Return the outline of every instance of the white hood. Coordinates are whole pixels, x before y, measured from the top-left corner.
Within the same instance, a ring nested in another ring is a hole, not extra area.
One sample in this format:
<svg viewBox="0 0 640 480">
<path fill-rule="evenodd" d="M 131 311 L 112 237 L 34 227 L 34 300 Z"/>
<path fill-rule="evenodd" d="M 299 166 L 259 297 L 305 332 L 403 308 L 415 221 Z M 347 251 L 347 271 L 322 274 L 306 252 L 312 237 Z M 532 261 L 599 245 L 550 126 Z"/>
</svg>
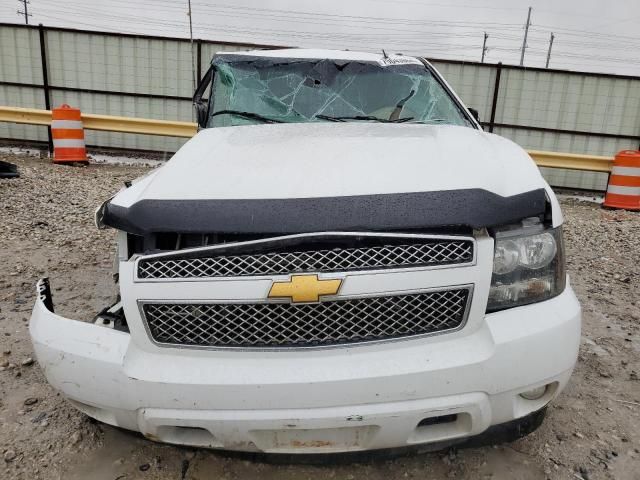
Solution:
<svg viewBox="0 0 640 480">
<path fill-rule="evenodd" d="M 523 149 L 507 139 L 467 127 L 361 123 L 316 123 L 215 128 L 203 130 L 185 144 L 167 164 L 116 196 L 111 202 L 125 208 L 142 199 L 182 200 L 217 199 L 277 199 L 327 197 L 468 189 L 482 189 L 504 197 L 545 187 L 545 183 L 534 163 Z"/>
</svg>

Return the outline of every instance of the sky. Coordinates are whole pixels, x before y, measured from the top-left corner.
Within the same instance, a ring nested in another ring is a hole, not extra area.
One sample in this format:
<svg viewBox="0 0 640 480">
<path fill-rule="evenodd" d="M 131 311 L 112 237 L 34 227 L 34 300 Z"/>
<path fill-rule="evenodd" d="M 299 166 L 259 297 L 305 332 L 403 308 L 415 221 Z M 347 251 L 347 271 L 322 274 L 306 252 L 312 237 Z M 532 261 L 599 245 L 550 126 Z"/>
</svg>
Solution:
<svg viewBox="0 0 640 480">
<path fill-rule="evenodd" d="M 429 58 L 480 61 L 484 34 L 488 35 L 485 62 L 519 64 L 528 7 L 532 7 L 531 23 L 524 60 L 524 66 L 545 67 L 551 32 L 555 35 L 551 54 L 550 68 L 623 74 L 640 76 L 640 0 L 313 0 L 225 0 L 221 1 L 191 0 L 194 38 L 224 41 L 259 43 L 273 45 L 379 51 L 425 56 Z M 84 29 L 179 37 L 189 37 L 189 26 L 186 0 L 29 0 L 29 23 Z M 23 9 L 22 0 L 3 0 L 0 5 L 0 22 L 24 23 L 24 18 L 15 11 Z"/>
</svg>

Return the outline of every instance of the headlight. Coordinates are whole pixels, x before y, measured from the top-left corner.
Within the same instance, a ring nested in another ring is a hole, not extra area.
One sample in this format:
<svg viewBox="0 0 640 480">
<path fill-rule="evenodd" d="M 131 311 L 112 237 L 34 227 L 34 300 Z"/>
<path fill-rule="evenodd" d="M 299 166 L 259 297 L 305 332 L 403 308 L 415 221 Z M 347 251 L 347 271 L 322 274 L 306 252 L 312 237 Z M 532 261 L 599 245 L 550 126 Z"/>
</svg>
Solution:
<svg viewBox="0 0 640 480">
<path fill-rule="evenodd" d="M 493 272 L 487 309 L 490 312 L 546 300 L 558 295 L 564 290 L 566 281 L 563 240 L 561 227 L 546 230 L 539 226 L 535 228 L 528 228 L 517 230 L 495 231 L 495 243 Z"/>
</svg>

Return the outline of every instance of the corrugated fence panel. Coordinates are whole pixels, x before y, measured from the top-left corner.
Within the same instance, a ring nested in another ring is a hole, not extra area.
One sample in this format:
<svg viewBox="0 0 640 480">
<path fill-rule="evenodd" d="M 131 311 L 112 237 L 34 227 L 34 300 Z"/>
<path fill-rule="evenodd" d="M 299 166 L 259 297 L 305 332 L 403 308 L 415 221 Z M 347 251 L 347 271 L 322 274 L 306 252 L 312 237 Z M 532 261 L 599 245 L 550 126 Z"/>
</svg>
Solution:
<svg viewBox="0 0 640 480">
<path fill-rule="evenodd" d="M 190 43 L 185 41 L 133 38 L 108 35 L 53 31 L 48 31 L 47 38 L 50 84 L 57 86 L 151 94 L 190 97 L 193 92 Z"/>
<path fill-rule="evenodd" d="M 40 85 L 42 81 L 42 72 L 40 55 L 39 32 L 35 29 L 30 29 L 7 27 L 0 27 L 0 81 L 21 84 L 33 84 Z M 0 85 L 0 105 L 7 105 L 31 108 L 44 108 L 44 98 L 42 90 L 23 86 Z M 35 141 L 47 140 L 47 128 L 30 125 L 0 123 L 0 138 L 21 139 Z"/>
<path fill-rule="evenodd" d="M 433 64 L 443 76 L 450 85 L 468 107 L 475 108 L 480 114 L 481 121 L 489 121 L 490 117 L 491 108 L 496 71 L 495 67 L 487 65 L 478 65 L 454 63 L 450 63 L 438 61 L 434 61 Z"/>
<path fill-rule="evenodd" d="M 539 127 L 636 136 L 640 134 L 640 80 L 612 78 L 553 72 L 543 72 L 509 68 L 503 69 L 496 113 L 496 123 L 524 125 Z"/>
<path fill-rule="evenodd" d="M 42 73 L 40 56 L 39 35 L 38 30 L 34 29 L 30 29 L 6 27 L 0 27 L 0 81 L 33 84 L 42 84 Z"/>
<path fill-rule="evenodd" d="M 590 135 L 580 135 L 539 131 L 501 127 L 495 127 L 494 133 L 507 137 L 525 148 L 530 149 L 582 154 L 587 154 L 609 156 L 622 149 L 637 149 L 637 144 L 634 140 L 628 139 L 621 139 L 606 137 L 601 137 Z"/>
</svg>

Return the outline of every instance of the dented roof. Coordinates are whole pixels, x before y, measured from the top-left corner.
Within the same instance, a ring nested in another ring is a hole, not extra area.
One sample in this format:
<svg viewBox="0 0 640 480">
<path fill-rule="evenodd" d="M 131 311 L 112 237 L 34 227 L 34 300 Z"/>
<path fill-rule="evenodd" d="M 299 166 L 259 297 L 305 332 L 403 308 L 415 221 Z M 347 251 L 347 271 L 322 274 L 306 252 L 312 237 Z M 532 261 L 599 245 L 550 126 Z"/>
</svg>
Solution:
<svg viewBox="0 0 640 480">
<path fill-rule="evenodd" d="M 314 59 L 326 59 L 352 61 L 360 61 L 384 64 L 409 63 L 420 64 L 421 62 L 415 57 L 392 54 L 384 55 L 383 52 L 377 53 L 373 53 L 343 50 L 315 49 L 307 49 L 291 48 L 289 49 L 261 50 L 235 51 L 226 51 L 218 52 L 215 56 L 233 56 L 244 55 L 254 57 L 279 58 Z"/>
</svg>

